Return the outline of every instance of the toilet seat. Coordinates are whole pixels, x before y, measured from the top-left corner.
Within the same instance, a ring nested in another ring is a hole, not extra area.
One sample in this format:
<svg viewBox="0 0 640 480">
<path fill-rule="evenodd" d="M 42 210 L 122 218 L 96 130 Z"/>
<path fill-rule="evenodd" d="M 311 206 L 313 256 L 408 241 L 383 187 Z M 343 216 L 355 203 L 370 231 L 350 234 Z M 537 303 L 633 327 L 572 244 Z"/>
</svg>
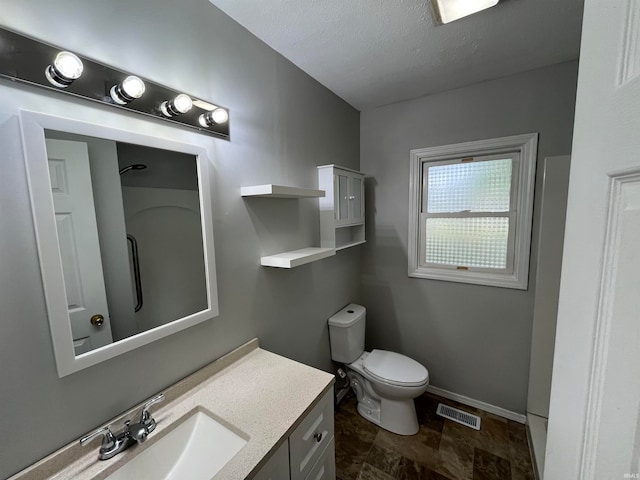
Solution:
<svg viewBox="0 0 640 480">
<path fill-rule="evenodd" d="M 406 356 L 393 352 L 382 350 L 374 350 L 364 358 L 363 365 L 364 369 L 368 374 L 382 382 L 394 385 L 411 387 L 422 386 L 428 382 L 428 372 L 426 368 L 418 362 Z"/>
</svg>

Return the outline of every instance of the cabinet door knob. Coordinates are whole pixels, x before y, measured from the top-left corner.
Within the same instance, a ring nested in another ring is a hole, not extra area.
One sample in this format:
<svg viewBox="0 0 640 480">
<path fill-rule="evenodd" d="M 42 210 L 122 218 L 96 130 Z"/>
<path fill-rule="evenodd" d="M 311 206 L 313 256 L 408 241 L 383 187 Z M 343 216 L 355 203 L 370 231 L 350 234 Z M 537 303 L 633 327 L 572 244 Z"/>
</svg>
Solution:
<svg viewBox="0 0 640 480">
<path fill-rule="evenodd" d="M 318 432 L 316 433 L 315 433 L 313 438 L 319 443 L 321 442 L 322 438 L 322 432 Z"/>
<path fill-rule="evenodd" d="M 356 197 L 352 195 L 353 196 L 349 196 L 349 200 L 354 200 Z"/>
</svg>

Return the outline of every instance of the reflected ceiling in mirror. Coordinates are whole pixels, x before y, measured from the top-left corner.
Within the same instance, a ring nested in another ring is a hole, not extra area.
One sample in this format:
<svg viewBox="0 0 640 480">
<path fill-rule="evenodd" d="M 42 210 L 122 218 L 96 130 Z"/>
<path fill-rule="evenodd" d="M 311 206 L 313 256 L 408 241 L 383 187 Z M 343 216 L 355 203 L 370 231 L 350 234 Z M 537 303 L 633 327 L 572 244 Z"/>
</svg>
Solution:
<svg viewBox="0 0 640 480">
<path fill-rule="evenodd" d="M 59 375 L 63 376 L 216 316 L 218 312 L 211 216 L 209 165 L 207 151 L 202 147 L 37 113 L 23 111 L 21 116 L 32 203 L 50 324 Z"/>
</svg>

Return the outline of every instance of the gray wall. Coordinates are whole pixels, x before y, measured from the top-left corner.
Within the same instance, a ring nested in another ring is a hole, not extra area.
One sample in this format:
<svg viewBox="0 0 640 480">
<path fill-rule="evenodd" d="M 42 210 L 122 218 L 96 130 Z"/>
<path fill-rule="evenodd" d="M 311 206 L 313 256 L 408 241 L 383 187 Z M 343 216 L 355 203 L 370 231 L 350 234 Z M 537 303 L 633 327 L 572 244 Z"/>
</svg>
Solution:
<svg viewBox="0 0 640 480">
<path fill-rule="evenodd" d="M 429 368 L 432 385 L 519 413 L 525 413 L 535 288 L 541 168 L 537 174 L 529 289 L 526 291 L 412 278 L 407 277 L 409 154 L 411 149 L 535 132 L 539 132 L 538 159 L 570 152 L 578 64 L 571 62 L 367 111 L 361 113 L 361 169 L 370 177 L 367 181 L 367 242 L 363 258 L 362 285 L 363 300 L 368 309 L 367 347 L 394 349 L 414 358 Z"/>
<path fill-rule="evenodd" d="M 264 348 L 327 370 L 334 368 L 330 360 L 326 318 L 351 301 L 359 301 L 360 249 L 355 247 L 328 259 L 287 271 L 259 267 L 259 256 L 319 243 L 319 220 L 315 200 L 242 200 L 240 186 L 273 182 L 313 188 L 317 183 L 316 165 L 334 163 L 359 168 L 359 113 L 236 24 L 205 0 L 114 0 L 107 2 L 28 0 L 0 0 L 5 26 L 230 108 L 232 141 L 226 142 L 180 128 L 167 128 L 175 141 L 205 142 L 214 153 L 212 203 L 220 305 L 220 317 L 114 359 L 60 379 L 55 366 L 39 269 L 18 120 L 20 107 L 61 115 L 100 119 L 118 127 L 153 132 L 165 128 L 157 121 L 0 79 L 0 223 L 0 394 L 2 410 L 0 417 L 0 479 L 10 475 L 257 335 Z"/>
</svg>

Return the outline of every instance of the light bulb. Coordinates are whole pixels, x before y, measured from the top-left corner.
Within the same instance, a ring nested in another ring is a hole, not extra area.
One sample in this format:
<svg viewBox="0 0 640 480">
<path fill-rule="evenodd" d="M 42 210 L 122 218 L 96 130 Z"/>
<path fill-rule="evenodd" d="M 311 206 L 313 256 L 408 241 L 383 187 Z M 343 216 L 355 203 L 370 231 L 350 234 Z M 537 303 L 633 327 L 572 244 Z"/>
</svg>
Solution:
<svg viewBox="0 0 640 480">
<path fill-rule="evenodd" d="M 173 106 L 178 112 L 183 114 L 189 111 L 192 107 L 192 101 L 189 96 L 184 94 L 179 94 L 173 101 Z"/>
<path fill-rule="evenodd" d="M 228 112 L 222 108 L 216 108 L 215 110 L 207 112 L 207 113 L 200 115 L 199 120 L 200 125 L 204 127 L 208 127 L 214 125 L 218 125 L 223 124 L 227 122 L 229 118 Z"/>
<path fill-rule="evenodd" d="M 135 99 L 140 98 L 144 94 L 145 90 L 145 85 L 143 81 L 139 78 L 135 76 L 128 76 L 122 83 L 122 89 L 125 94 Z"/>
<path fill-rule="evenodd" d="M 142 96 L 145 91 L 145 84 L 141 79 L 135 76 L 127 76 L 121 84 L 113 86 L 110 91 L 110 95 L 113 100 L 120 105 L 124 105 Z"/>
<path fill-rule="evenodd" d="M 68 86 L 81 76 L 83 71 L 83 64 L 79 57 L 72 53 L 67 51 L 62 51 L 57 54 L 52 65 L 49 65 L 45 70 L 45 74 L 50 83 L 57 87 L 64 88 Z"/>
<path fill-rule="evenodd" d="M 187 113 L 192 108 L 193 104 L 192 99 L 188 95 L 184 94 L 179 94 L 172 100 L 168 102 L 166 101 L 162 103 L 160 107 L 162 112 L 165 116 L 170 117 L 175 115 Z"/>
<path fill-rule="evenodd" d="M 223 124 L 227 122 L 229 118 L 228 112 L 222 108 L 218 108 L 212 112 L 212 117 L 213 121 L 217 124 Z"/>
</svg>

